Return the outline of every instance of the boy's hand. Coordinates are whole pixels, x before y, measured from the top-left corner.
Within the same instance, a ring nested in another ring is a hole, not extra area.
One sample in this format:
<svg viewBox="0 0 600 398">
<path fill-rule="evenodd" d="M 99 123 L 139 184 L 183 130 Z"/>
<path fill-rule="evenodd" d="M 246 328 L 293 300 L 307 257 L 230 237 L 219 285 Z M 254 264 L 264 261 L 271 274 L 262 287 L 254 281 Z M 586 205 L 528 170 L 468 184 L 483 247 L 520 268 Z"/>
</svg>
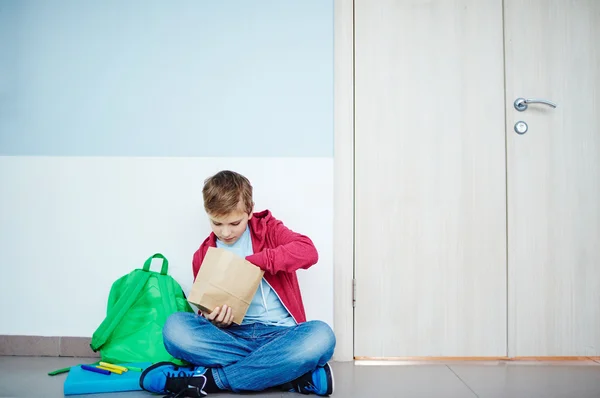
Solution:
<svg viewBox="0 0 600 398">
<path fill-rule="evenodd" d="M 232 308 L 227 306 L 228 305 L 223 305 L 223 308 L 217 307 L 208 315 L 205 314 L 205 317 L 209 320 L 216 326 L 220 328 L 226 328 L 230 326 L 233 321 L 234 315 L 233 317 L 233 312 Z"/>
</svg>

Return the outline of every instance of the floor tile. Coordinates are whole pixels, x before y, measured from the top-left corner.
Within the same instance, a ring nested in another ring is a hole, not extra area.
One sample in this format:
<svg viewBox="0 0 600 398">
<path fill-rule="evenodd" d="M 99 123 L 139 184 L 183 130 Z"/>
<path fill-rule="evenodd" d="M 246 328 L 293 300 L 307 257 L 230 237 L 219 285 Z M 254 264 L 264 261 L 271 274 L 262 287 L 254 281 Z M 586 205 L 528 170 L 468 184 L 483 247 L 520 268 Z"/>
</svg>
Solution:
<svg viewBox="0 0 600 398">
<path fill-rule="evenodd" d="M 454 364 L 449 367 L 481 398 L 600 398 L 600 366 L 583 362 L 568 364 L 557 362 L 549 364 L 538 362 L 525 364 L 515 363 L 503 363 L 492 366 L 483 366 L 475 364 Z"/>
<path fill-rule="evenodd" d="M 42 397 L 47 398 L 53 398 L 64 397 L 63 386 L 67 373 L 49 377 L 47 373 L 54 370 L 83 363 L 94 363 L 98 358 L 35 357 L 28 357 L 0 356 L 0 398 L 19 398 L 23 397 L 32 398 Z M 94 398 L 154 398 L 159 396 L 143 391 L 126 392 L 102 394 L 78 395 L 71 397 Z M 254 398 L 274 398 L 281 397 L 282 393 L 278 391 L 250 394 Z M 240 398 L 239 394 L 224 393 L 211 395 L 221 398 Z"/>
<path fill-rule="evenodd" d="M 358 366 L 351 362 L 333 363 L 336 387 L 333 397 L 356 398 L 370 397 L 383 398 L 391 397 L 412 398 L 554 398 L 600 398 L 600 364 L 592 361 L 542 363 L 537 361 L 520 362 L 488 361 L 479 363 L 450 362 L 445 364 L 418 363 L 399 366 Z M 47 376 L 49 371 L 82 363 L 94 363 L 98 358 L 19 357 L 0 356 L 0 397 L 37 397 L 52 398 L 63 397 L 63 384 L 67 375 Z M 212 395 L 219 398 L 248 397 L 266 398 L 287 397 L 301 397 L 299 394 L 274 391 L 252 394 L 240 394 L 224 393 Z M 143 391 L 121 393 L 80 395 L 86 398 L 148 398 L 157 396 Z"/>
<path fill-rule="evenodd" d="M 451 398 L 474 398 L 475 396 L 464 383 L 460 381 L 452 371 L 444 365 L 394 366 L 357 366 L 350 362 L 333 363 L 336 386 L 334 397 L 370 397 L 385 398 L 389 397 L 416 398 L 434 398 L 438 397 Z"/>
</svg>

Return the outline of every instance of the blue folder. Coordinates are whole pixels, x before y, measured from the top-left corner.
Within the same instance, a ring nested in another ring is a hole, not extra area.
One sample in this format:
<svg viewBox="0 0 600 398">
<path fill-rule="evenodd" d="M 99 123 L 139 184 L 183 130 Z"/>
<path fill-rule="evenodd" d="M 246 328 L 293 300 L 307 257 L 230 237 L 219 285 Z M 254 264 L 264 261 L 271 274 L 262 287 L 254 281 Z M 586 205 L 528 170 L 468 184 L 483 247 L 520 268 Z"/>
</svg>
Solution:
<svg viewBox="0 0 600 398">
<path fill-rule="evenodd" d="M 64 395 L 70 395 L 111 392 L 132 391 L 142 390 L 139 383 L 141 372 L 132 370 L 127 371 L 120 375 L 116 373 L 112 373 L 108 375 L 97 373 L 82 369 L 80 364 L 71 368 L 64 383 Z M 144 369 L 152 365 L 149 361 L 146 363 L 133 363 L 117 364 L 123 366 L 131 366 Z"/>
</svg>

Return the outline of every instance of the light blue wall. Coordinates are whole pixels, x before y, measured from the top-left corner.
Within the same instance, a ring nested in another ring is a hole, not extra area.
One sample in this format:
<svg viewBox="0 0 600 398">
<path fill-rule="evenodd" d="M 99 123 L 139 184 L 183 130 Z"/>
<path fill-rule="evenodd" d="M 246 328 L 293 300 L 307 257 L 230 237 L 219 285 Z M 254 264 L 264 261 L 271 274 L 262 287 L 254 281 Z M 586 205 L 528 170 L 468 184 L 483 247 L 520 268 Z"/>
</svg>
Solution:
<svg viewBox="0 0 600 398">
<path fill-rule="evenodd" d="M 183 1 L 129 0 L 82 1 L 78 0 L 0 0 L 0 155 L 101 156 L 252 156 L 333 156 L 333 0 L 187 0 Z"/>
</svg>

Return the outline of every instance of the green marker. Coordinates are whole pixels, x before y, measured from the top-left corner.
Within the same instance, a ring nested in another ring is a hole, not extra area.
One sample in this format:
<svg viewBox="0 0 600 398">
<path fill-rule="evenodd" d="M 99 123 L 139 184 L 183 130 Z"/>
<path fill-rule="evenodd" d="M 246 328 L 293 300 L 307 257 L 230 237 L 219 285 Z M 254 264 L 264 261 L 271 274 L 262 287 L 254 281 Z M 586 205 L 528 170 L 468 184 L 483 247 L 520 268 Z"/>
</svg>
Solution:
<svg viewBox="0 0 600 398">
<path fill-rule="evenodd" d="M 130 366 L 128 366 L 120 365 L 128 369 L 129 370 L 142 372 L 143 370 L 144 369 L 136 367 Z"/>
<path fill-rule="evenodd" d="M 59 369 L 48 373 L 48 375 L 52 376 L 57 375 L 63 373 L 69 372 L 70 371 L 70 367 L 66 367 L 66 368 Z"/>
</svg>

